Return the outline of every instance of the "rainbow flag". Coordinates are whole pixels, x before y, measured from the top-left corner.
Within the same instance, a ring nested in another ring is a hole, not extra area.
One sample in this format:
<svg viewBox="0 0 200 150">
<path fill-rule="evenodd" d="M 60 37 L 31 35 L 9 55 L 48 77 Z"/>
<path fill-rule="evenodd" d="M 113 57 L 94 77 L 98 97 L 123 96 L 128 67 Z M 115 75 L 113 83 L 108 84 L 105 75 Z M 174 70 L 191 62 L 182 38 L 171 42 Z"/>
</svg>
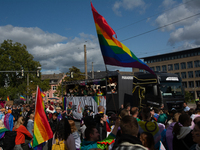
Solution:
<svg viewBox="0 0 200 150">
<path fill-rule="evenodd" d="M 45 97 L 47 95 L 40 89 L 42 97 Z"/>
<path fill-rule="evenodd" d="M 7 101 L 10 101 L 9 96 L 7 96 Z"/>
<path fill-rule="evenodd" d="M 98 36 L 100 46 L 104 61 L 105 64 L 110 65 L 125 67 L 138 68 L 143 69 L 153 74 L 155 73 L 143 62 L 132 53 L 132 51 L 130 51 L 128 47 L 126 47 L 123 43 L 119 42 L 115 37 L 114 39 L 113 35 L 116 35 L 114 36 L 117 37 L 115 32 L 108 24 L 104 17 L 99 14 L 93 6 L 92 1 L 91 4 L 94 20 Z"/>
<path fill-rule="evenodd" d="M 42 97 L 41 94 L 39 87 L 37 87 L 36 102 L 35 112 L 34 125 L 33 143 L 33 147 L 35 147 L 40 144 L 52 138 L 53 138 L 53 133 L 50 126 L 48 121 L 44 110 Z"/>
<path fill-rule="evenodd" d="M 63 104 L 63 110 L 66 110 L 66 101 L 67 103 L 66 97 L 64 97 L 62 98 Z"/>
<path fill-rule="evenodd" d="M 20 95 L 20 100 L 26 101 L 24 100 L 26 100 L 24 96 Z"/>
</svg>

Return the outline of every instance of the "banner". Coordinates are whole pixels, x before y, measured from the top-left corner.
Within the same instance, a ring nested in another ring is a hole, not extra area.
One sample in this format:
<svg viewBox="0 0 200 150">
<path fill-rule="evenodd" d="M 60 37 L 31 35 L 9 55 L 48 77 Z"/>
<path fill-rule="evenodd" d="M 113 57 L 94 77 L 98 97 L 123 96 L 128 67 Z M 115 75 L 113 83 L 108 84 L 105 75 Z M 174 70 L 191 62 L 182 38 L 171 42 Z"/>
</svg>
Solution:
<svg viewBox="0 0 200 150">
<path fill-rule="evenodd" d="M 69 103 L 70 104 L 72 105 L 72 111 L 74 119 L 82 120 L 81 119 L 82 117 L 82 113 L 84 110 L 85 105 L 91 106 L 91 108 L 93 111 L 95 115 L 98 111 L 98 106 L 103 106 L 105 109 L 106 112 L 106 96 L 85 96 L 83 97 L 67 97 L 67 100 L 66 111 Z"/>
</svg>

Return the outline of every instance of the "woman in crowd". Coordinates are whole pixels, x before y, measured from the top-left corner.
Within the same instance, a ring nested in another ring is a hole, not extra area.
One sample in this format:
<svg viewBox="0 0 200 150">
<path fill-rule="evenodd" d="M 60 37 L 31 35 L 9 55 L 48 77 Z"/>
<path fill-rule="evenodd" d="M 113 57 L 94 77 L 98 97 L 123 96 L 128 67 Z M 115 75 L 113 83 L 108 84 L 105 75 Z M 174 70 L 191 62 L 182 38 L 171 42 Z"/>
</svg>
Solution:
<svg viewBox="0 0 200 150">
<path fill-rule="evenodd" d="M 198 144 L 194 144 L 190 149 L 191 150 L 200 150 L 200 121 L 196 122 L 195 121 L 195 125 L 194 128 L 192 132 L 193 141 Z"/>
<path fill-rule="evenodd" d="M 152 134 L 147 132 L 143 132 L 140 136 L 140 141 L 141 141 L 143 146 L 148 148 L 150 150 L 155 150 L 154 146 L 155 148 L 154 138 Z"/>
<path fill-rule="evenodd" d="M 17 124 L 14 126 L 13 131 L 16 131 L 17 133 L 15 140 L 15 145 L 14 150 L 29 150 L 29 148 L 28 144 L 32 138 L 33 138 L 31 134 L 26 128 L 23 124 L 24 122 L 24 120 L 22 116 L 20 116 L 17 121 Z"/>
<path fill-rule="evenodd" d="M 65 146 L 66 146 L 68 150 L 76 150 L 74 137 L 73 136 L 71 133 L 71 128 L 69 123 L 67 119 L 68 118 L 63 118 L 58 124 L 56 130 L 55 134 L 54 134 L 52 142 L 52 150 L 54 146 L 54 145 L 58 143 L 59 142 L 63 142 Z"/>
<path fill-rule="evenodd" d="M 76 150 L 79 150 L 80 148 L 81 141 L 80 138 L 79 133 L 77 131 L 77 127 L 76 129 L 75 122 L 72 120 L 68 120 L 70 125 L 72 134 L 75 140 L 75 142 Z"/>
<path fill-rule="evenodd" d="M 173 136 L 174 134 L 173 141 L 173 149 L 176 150 L 180 149 L 183 150 L 188 150 L 194 143 L 192 139 L 192 135 L 191 133 L 192 131 L 190 127 L 189 126 L 191 125 L 191 121 L 192 121 L 189 115 L 185 113 L 179 116 L 179 122 L 176 123 L 173 128 Z"/>
<path fill-rule="evenodd" d="M 100 135 L 99 139 L 100 141 L 106 138 L 107 136 L 106 124 L 107 118 L 105 114 L 104 113 L 100 113 L 96 115 L 95 114 L 96 123 L 96 127 Z"/>
</svg>

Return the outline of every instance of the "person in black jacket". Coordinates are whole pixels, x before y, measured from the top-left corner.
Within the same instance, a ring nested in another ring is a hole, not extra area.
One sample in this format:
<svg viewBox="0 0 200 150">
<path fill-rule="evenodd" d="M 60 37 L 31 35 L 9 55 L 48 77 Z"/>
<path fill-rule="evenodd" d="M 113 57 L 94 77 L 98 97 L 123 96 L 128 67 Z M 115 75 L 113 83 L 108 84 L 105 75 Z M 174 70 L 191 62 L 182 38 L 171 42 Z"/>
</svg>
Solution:
<svg viewBox="0 0 200 150">
<path fill-rule="evenodd" d="M 96 127 L 100 135 L 99 141 L 100 139 L 100 141 L 106 138 L 107 136 L 106 124 L 107 118 L 105 114 L 103 113 L 98 113 L 100 114 L 96 114 L 95 117 L 96 123 Z"/>
<path fill-rule="evenodd" d="M 49 121 L 50 126 L 54 135 L 55 131 L 56 133 L 56 128 L 59 121 L 57 117 L 59 115 L 55 112 L 52 116 L 52 117 Z M 48 150 L 51 150 L 52 148 L 52 139 L 48 140 Z"/>
<path fill-rule="evenodd" d="M 191 122 L 192 120 L 188 114 L 184 113 L 179 116 L 179 122 L 176 123 L 173 128 L 173 132 L 172 130 L 174 136 L 173 141 L 173 149 L 176 150 L 180 149 L 181 150 L 187 150 L 194 144 L 195 144 L 192 139 L 192 130 L 189 126 L 191 125 Z"/>
</svg>

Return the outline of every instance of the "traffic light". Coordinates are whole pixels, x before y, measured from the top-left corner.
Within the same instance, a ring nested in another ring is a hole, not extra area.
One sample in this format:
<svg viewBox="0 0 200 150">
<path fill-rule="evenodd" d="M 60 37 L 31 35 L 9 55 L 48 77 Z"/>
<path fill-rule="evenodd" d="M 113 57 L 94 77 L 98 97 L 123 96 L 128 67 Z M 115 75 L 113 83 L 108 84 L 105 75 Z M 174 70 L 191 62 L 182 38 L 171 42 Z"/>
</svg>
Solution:
<svg viewBox="0 0 200 150">
<path fill-rule="evenodd" d="M 70 72 L 70 78 L 73 78 L 73 72 Z"/>
<path fill-rule="evenodd" d="M 40 75 L 40 70 L 37 70 L 37 77 L 41 76 Z"/>
<path fill-rule="evenodd" d="M 23 77 L 24 75 L 24 70 L 23 69 L 21 70 L 22 74 L 21 76 Z"/>
</svg>

